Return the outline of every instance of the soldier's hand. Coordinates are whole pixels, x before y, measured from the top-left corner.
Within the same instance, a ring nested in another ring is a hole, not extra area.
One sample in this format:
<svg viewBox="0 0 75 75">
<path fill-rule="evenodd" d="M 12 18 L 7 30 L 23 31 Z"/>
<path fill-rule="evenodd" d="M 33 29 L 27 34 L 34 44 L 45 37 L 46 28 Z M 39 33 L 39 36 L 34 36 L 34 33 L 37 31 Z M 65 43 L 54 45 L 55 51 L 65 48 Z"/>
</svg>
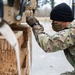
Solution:
<svg viewBox="0 0 75 75">
<path fill-rule="evenodd" d="M 40 25 L 39 21 L 33 16 L 27 16 L 26 18 L 26 22 L 32 27 L 34 27 L 36 25 Z"/>
</svg>

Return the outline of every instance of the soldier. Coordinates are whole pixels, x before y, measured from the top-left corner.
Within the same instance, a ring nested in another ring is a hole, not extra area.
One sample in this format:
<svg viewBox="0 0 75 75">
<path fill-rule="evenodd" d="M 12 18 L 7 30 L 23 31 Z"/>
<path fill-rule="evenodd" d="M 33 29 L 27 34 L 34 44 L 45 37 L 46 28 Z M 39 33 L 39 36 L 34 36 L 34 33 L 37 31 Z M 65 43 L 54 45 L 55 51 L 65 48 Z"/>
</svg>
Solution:
<svg viewBox="0 0 75 75">
<path fill-rule="evenodd" d="M 44 32 L 44 28 L 43 27 L 35 17 L 31 16 L 27 16 L 26 21 L 32 28 L 33 32 L 38 43 L 41 48 L 46 52 L 53 52 L 61 50 L 63 50 L 66 57 L 70 64 L 74 67 L 74 71 L 70 72 L 68 72 L 60 74 L 61 75 L 75 75 L 75 25 L 74 16 L 73 16 L 71 8 L 65 3 L 62 3 L 58 5 L 53 8 L 50 14 L 50 18 L 52 21 L 52 26 L 53 30 L 57 32 L 58 33 L 56 33 L 52 36 L 51 36 Z"/>
</svg>

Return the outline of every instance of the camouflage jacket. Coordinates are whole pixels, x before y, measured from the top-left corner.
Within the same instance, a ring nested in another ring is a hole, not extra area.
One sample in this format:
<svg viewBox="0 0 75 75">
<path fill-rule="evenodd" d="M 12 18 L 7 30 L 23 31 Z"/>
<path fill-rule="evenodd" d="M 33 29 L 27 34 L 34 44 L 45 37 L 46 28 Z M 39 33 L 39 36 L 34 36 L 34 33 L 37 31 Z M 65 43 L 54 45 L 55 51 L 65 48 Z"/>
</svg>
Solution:
<svg viewBox="0 0 75 75">
<path fill-rule="evenodd" d="M 38 43 L 42 49 L 46 52 L 54 52 L 59 50 L 63 50 L 68 48 L 71 54 L 75 56 L 75 21 L 71 22 L 67 27 L 67 28 L 56 33 L 52 36 L 51 36 L 44 32 L 44 28 L 42 26 L 38 25 L 34 26 L 33 28 L 33 32 Z"/>
</svg>

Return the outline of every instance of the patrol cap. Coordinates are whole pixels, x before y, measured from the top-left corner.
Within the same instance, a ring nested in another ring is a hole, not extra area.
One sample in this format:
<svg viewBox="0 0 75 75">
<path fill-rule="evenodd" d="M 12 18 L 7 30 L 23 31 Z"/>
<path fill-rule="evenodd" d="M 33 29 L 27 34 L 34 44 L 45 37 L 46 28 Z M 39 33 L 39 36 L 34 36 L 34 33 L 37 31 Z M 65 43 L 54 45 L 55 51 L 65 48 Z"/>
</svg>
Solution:
<svg viewBox="0 0 75 75">
<path fill-rule="evenodd" d="M 74 18 L 71 8 L 69 7 L 70 6 L 65 3 L 62 3 L 58 5 L 53 8 L 50 14 L 50 19 L 52 20 L 65 22 L 72 22 L 70 21 L 74 20 Z"/>
</svg>

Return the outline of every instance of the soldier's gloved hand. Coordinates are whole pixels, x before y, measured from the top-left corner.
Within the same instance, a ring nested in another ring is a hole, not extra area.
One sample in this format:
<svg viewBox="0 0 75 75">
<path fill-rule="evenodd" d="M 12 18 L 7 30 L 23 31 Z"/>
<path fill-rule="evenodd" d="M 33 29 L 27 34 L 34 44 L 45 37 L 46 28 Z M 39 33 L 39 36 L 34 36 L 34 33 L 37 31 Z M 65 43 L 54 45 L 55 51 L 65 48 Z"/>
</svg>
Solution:
<svg viewBox="0 0 75 75">
<path fill-rule="evenodd" d="M 27 16 L 26 18 L 26 22 L 32 27 L 34 27 L 36 25 L 40 25 L 39 21 L 33 16 Z"/>
</svg>

